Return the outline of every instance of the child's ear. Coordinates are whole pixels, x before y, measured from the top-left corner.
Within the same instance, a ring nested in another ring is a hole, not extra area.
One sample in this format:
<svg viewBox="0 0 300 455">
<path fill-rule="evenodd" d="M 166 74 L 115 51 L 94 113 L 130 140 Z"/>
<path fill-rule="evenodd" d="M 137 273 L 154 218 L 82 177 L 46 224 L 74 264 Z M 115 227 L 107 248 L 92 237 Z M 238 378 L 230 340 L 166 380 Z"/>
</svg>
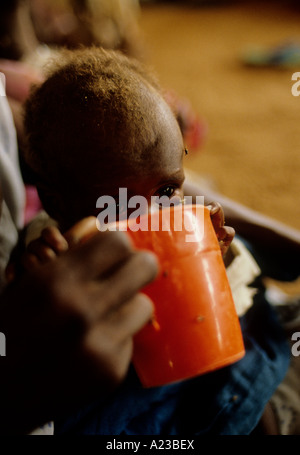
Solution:
<svg viewBox="0 0 300 455">
<path fill-rule="evenodd" d="M 63 202 L 63 198 L 56 189 L 51 187 L 45 183 L 37 182 L 36 187 L 42 204 L 44 209 L 48 214 L 52 218 L 58 221 L 61 219 L 65 211 L 64 203 Z"/>
</svg>

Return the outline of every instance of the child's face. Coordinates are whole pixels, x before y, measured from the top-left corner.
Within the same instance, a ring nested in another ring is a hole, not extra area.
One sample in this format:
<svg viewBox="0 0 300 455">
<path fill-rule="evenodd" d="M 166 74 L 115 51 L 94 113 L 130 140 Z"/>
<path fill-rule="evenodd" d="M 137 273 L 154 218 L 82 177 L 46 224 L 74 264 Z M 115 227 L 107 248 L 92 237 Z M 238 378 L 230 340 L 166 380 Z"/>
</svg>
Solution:
<svg viewBox="0 0 300 455">
<path fill-rule="evenodd" d="M 149 209 L 152 196 L 165 196 L 171 198 L 183 199 L 183 184 L 184 180 L 183 159 L 185 152 L 182 136 L 177 122 L 169 107 L 160 96 L 155 95 L 155 102 L 152 107 L 149 122 L 151 119 L 151 131 L 135 140 L 136 149 L 121 153 L 117 145 L 113 153 L 104 157 L 102 151 L 100 161 L 99 154 L 95 153 L 93 159 L 83 160 L 80 164 L 81 181 L 78 186 L 78 190 L 72 215 L 74 219 L 69 219 L 68 226 L 87 215 L 98 215 L 101 209 L 96 207 L 96 201 L 101 196 L 111 196 L 115 199 L 119 213 L 118 219 L 122 219 L 125 207 L 119 207 L 119 188 L 127 188 L 127 200 L 136 195 L 142 196 L 147 200 Z M 113 136 L 110 141 L 115 144 L 116 140 Z M 129 208 L 126 215 L 130 214 Z"/>
</svg>

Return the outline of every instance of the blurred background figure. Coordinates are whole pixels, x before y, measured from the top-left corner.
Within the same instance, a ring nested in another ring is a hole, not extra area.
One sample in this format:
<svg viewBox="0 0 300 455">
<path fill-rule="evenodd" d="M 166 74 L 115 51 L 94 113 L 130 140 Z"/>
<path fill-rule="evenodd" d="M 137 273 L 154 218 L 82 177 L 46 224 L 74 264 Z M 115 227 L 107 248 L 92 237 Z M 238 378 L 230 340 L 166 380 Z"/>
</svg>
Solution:
<svg viewBox="0 0 300 455">
<path fill-rule="evenodd" d="M 143 46 L 138 26 L 139 4 L 138 0 L 56 0 L 15 0 L 11 1 L 5 0 L 0 4 L 0 58 L 4 59 L 29 61 L 35 65 L 41 65 L 48 56 L 50 47 L 52 51 L 59 46 L 64 46 L 70 48 L 75 48 L 81 45 L 88 46 L 95 45 L 110 49 L 117 49 L 131 56 L 142 58 Z"/>
<path fill-rule="evenodd" d="M 52 0 L 3 0 L 0 6 L 0 52 L 1 58 L 5 58 L 18 60 L 29 54 L 36 49 L 39 43 L 55 46 L 77 47 L 79 45 L 89 46 L 93 44 L 112 49 L 119 49 L 130 55 L 140 56 L 140 40 L 138 29 L 139 2 L 135 0 Z"/>
<path fill-rule="evenodd" d="M 52 47 L 63 46 L 70 48 L 76 48 L 81 45 L 88 46 L 95 45 L 110 49 L 118 50 L 129 56 L 146 61 L 148 57 L 148 52 L 140 25 L 140 19 L 141 9 L 139 0 L 64 0 L 60 1 L 40 0 L 30 0 L 31 16 L 36 36 L 40 42 Z M 206 124 L 195 111 L 187 99 L 178 96 L 174 91 L 166 90 L 166 98 L 176 114 L 190 152 L 196 152 L 201 148 L 206 135 Z M 48 56 L 44 45 L 39 50 L 38 54 Z M 37 55 L 34 56 L 35 62 L 37 62 Z"/>
<path fill-rule="evenodd" d="M 5 59 L 20 60 L 26 55 L 32 52 L 38 46 L 38 40 L 32 26 L 31 15 L 31 10 L 29 1 L 17 0 L 3 0 L 0 4 L 0 58 Z"/>
<path fill-rule="evenodd" d="M 89 46 L 93 44 L 110 49 L 118 49 L 129 55 L 140 57 L 142 51 L 141 41 L 138 24 L 139 8 L 139 0 L 70 0 L 55 1 L 44 0 L 30 0 L 30 5 L 32 18 L 36 34 L 40 42 L 51 45 L 66 46 L 70 48 L 74 48 L 80 45 Z"/>
</svg>

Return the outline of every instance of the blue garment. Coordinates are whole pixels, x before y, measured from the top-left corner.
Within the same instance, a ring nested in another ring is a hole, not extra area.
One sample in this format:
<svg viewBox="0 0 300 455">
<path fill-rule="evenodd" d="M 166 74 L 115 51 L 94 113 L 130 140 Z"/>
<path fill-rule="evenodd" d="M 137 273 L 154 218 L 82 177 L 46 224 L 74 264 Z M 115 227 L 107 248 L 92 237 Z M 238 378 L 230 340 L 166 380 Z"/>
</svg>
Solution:
<svg viewBox="0 0 300 455">
<path fill-rule="evenodd" d="M 64 421 L 54 422 L 55 434 L 134 435 L 241 435 L 250 434 L 258 423 L 266 404 L 285 375 L 290 362 L 290 349 L 282 329 L 273 310 L 264 297 L 263 291 L 255 296 L 253 307 L 240 319 L 246 351 L 245 357 L 232 365 L 204 375 L 172 385 L 147 389 L 142 388 L 132 367 L 127 378 L 115 394 L 105 401 L 95 403 Z"/>
<path fill-rule="evenodd" d="M 284 251 L 281 249 L 275 247 L 264 247 L 261 245 L 258 247 L 252 243 L 248 242 L 246 239 L 236 236 L 241 240 L 257 262 L 261 270 L 262 276 L 267 276 L 279 281 L 295 281 L 300 275 L 300 264 L 298 254 L 291 255 L 290 251 Z"/>
</svg>

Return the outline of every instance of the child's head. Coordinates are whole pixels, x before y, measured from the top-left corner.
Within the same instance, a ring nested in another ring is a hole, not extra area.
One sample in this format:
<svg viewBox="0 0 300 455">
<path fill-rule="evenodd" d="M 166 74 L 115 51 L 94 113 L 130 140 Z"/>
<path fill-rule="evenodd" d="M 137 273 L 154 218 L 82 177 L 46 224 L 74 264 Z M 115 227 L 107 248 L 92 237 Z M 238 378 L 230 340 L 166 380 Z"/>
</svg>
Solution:
<svg viewBox="0 0 300 455">
<path fill-rule="evenodd" d="M 182 136 L 176 120 L 168 105 L 164 100 L 154 79 L 140 64 L 116 52 L 94 48 L 75 51 L 65 51 L 44 84 L 36 89 L 28 101 L 26 108 L 25 125 L 28 136 L 28 148 L 25 154 L 25 159 L 36 175 L 36 182 L 43 205 L 50 215 L 59 221 L 65 229 L 84 216 L 96 214 L 96 200 L 103 195 L 118 197 L 119 188 L 128 188 L 128 198 L 134 195 L 144 196 L 149 201 L 153 195 L 181 196 L 184 177 L 182 162 L 184 151 Z"/>
</svg>

